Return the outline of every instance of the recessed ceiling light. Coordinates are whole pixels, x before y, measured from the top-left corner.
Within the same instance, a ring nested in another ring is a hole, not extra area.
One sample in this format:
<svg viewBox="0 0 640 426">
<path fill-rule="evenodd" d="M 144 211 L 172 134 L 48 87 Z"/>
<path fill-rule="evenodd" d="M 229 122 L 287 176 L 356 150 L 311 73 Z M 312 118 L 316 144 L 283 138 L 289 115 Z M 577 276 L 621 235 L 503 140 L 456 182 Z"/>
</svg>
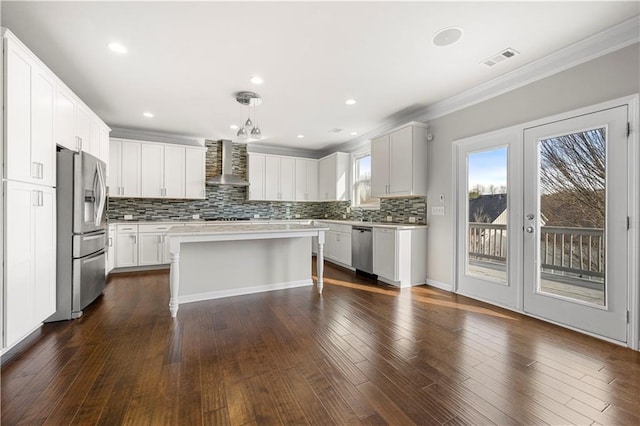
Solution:
<svg viewBox="0 0 640 426">
<path fill-rule="evenodd" d="M 127 53 L 127 48 L 123 45 L 119 43 L 115 42 L 112 42 L 108 44 L 109 49 L 114 52 L 118 53 L 123 54 Z"/>
<path fill-rule="evenodd" d="M 298 133 L 297 138 L 301 139 L 305 137 L 303 136 L 305 135 L 299 134 Z"/>
<path fill-rule="evenodd" d="M 349 99 L 345 101 L 345 104 L 348 105 L 353 105 L 357 103 L 357 101 L 353 99 Z"/>
<path fill-rule="evenodd" d="M 250 78 L 250 82 L 257 85 L 263 84 L 264 80 L 261 77 L 257 76 L 253 76 Z"/>
<path fill-rule="evenodd" d="M 232 124 L 231 126 L 230 124 L 230 129 L 231 129 L 235 130 L 239 128 L 238 125 Z"/>
<path fill-rule="evenodd" d="M 462 28 L 458 27 L 449 27 L 443 29 L 439 31 L 433 36 L 432 43 L 436 46 L 441 47 L 448 46 L 456 42 L 462 38 L 463 32 Z"/>
<path fill-rule="evenodd" d="M 357 132 L 353 131 L 349 134 L 351 134 L 351 136 L 355 136 L 359 133 Z"/>
<path fill-rule="evenodd" d="M 144 111 L 143 116 L 149 118 L 153 118 L 154 116 L 154 114 L 150 112 L 145 112 Z"/>
</svg>

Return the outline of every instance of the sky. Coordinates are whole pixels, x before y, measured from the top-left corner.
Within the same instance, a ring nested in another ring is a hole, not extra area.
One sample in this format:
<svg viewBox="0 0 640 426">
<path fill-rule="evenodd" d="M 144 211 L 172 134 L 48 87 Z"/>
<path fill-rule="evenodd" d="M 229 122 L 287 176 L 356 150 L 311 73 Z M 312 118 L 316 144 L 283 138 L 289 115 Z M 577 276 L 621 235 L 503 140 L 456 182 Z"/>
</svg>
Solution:
<svg viewBox="0 0 640 426">
<path fill-rule="evenodd" d="M 491 185 L 498 187 L 507 185 L 507 147 L 486 151 L 468 154 L 468 167 L 469 189 L 473 188 L 478 184 L 488 187 Z"/>
</svg>

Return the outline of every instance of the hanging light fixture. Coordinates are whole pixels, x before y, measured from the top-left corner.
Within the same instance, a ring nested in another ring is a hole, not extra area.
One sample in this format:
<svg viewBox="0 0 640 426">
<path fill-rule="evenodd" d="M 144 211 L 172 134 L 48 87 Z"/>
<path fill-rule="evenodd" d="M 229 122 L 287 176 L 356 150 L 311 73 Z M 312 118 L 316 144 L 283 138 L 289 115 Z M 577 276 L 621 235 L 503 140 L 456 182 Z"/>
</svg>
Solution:
<svg viewBox="0 0 640 426">
<path fill-rule="evenodd" d="M 256 107 L 262 103 L 261 97 L 257 94 L 253 92 L 240 92 L 236 94 L 236 101 L 242 105 L 247 106 L 247 118 L 243 126 L 239 128 L 236 135 L 241 140 L 245 140 L 249 138 L 254 139 L 261 139 L 262 133 L 257 124 L 257 111 Z M 253 106 L 255 125 L 250 116 L 251 111 L 251 107 Z"/>
</svg>

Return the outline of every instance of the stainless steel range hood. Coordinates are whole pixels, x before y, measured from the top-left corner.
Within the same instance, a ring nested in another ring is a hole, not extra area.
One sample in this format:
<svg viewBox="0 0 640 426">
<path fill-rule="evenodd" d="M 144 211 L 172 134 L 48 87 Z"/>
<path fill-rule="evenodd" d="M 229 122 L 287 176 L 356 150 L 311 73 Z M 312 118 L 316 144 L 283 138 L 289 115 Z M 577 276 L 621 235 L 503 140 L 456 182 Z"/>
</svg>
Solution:
<svg viewBox="0 0 640 426">
<path fill-rule="evenodd" d="M 232 170 L 232 158 L 233 144 L 231 140 L 222 140 L 222 173 L 207 180 L 206 184 L 211 185 L 217 185 L 238 186 L 240 187 L 249 186 L 249 182 L 237 176 L 233 175 Z"/>
</svg>

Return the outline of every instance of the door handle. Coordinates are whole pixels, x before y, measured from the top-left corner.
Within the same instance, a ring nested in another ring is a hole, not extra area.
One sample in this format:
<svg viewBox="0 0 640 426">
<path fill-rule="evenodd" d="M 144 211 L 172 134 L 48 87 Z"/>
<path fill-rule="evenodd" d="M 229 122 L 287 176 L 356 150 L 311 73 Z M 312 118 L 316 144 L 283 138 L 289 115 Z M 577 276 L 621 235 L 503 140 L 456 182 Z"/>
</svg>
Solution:
<svg viewBox="0 0 640 426">
<path fill-rule="evenodd" d="M 534 228 L 533 226 L 529 226 L 526 228 L 526 232 L 528 233 L 532 233 L 534 232 Z"/>
</svg>

